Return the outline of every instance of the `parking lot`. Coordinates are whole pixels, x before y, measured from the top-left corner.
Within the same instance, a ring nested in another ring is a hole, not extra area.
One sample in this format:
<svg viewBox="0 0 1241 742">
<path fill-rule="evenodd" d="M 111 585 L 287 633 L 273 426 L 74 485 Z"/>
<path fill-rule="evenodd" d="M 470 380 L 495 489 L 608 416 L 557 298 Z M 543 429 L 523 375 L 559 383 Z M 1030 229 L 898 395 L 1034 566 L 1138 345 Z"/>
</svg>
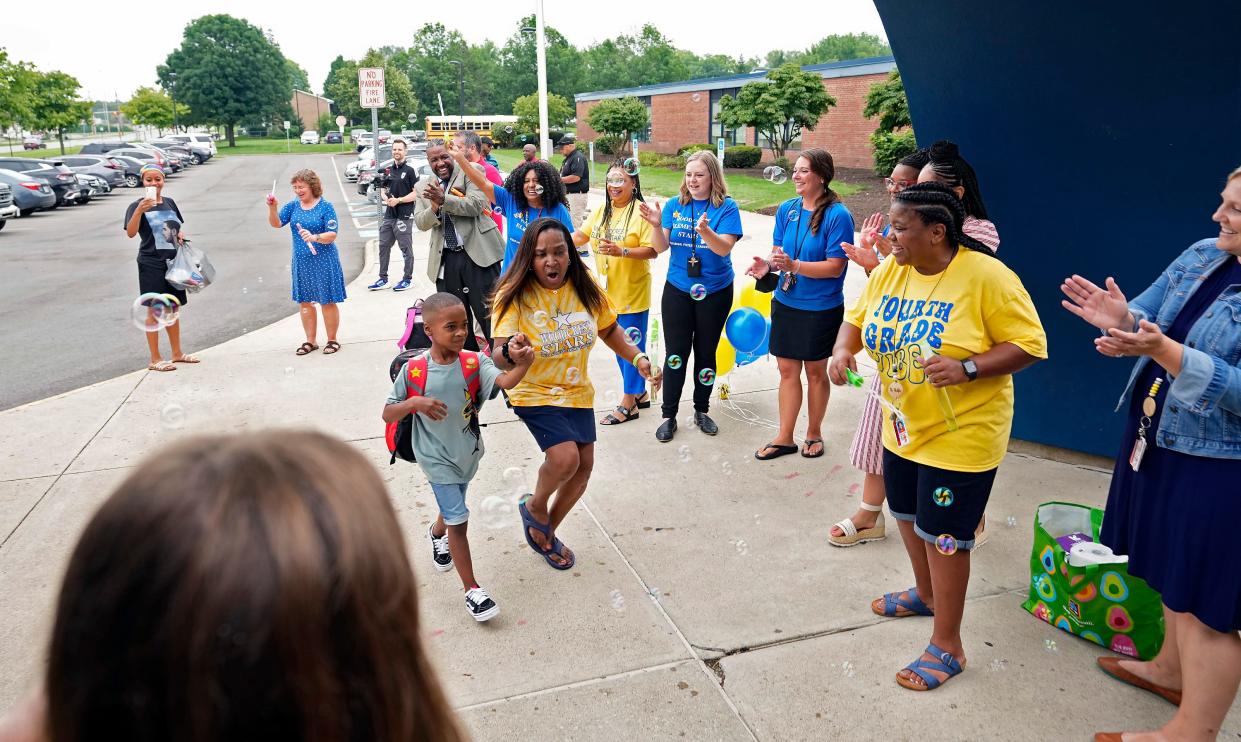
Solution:
<svg viewBox="0 0 1241 742">
<path fill-rule="evenodd" d="M 137 241 L 126 238 L 122 223 L 126 208 L 141 192 L 123 187 L 84 204 L 37 212 L 9 221 L 0 234 L 5 269 L 0 272 L 0 316 L 6 324 L 6 348 L 0 359 L 0 410 L 47 397 L 145 367 L 148 357 L 141 331 L 129 323 L 130 306 L 138 294 L 136 265 Z M 185 233 L 209 255 L 218 272 L 215 284 L 192 296 L 181 320 L 186 352 L 218 344 L 293 313 L 289 292 L 290 239 L 288 233 L 268 227 L 263 197 L 276 179 L 281 200 L 290 198 L 287 181 L 295 170 L 308 166 L 321 174 L 326 196 L 343 216 L 339 241 L 346 281 L 361 271 L 363 240 L 375 234 L 374 206 L 364 206 L 352 184 L 343 184 L 343 167 L 357 157 L 354 152 L 338 156 L 318 154 L 231 157 L 217 158 L 169 177 L 164 192 L 176 200 L 186 218 Z M 349 309 L 343 308 L 342 337 L 349 336 Z"/>
</svg>

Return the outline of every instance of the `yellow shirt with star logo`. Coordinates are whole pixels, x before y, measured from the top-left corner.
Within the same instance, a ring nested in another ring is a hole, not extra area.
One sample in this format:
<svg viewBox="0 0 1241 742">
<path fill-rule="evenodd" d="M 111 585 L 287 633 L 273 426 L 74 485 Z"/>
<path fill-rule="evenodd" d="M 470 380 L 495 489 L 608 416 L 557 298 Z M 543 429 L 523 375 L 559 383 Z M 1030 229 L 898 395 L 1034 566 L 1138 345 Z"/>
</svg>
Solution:
<svg viewBox="0 0 1241 742">
<path fill-rule="evenodd" d="M 507 393 L 513 406 L 552 406 L 574 408 L 593 408 L 594 391 L 587 370 L 589 354 L 600 332 L 617 323 L 616 312 L 609 298 L 598 314 L 592 314 L 578 296 L 572 285 L 567 283 L 558 289 L 551 291 L 532 281 L 519 301 L 502 314 L 493 309 L 493 337 L 510 337 L 520 332 L 525 334 L 534 349 L 535 357 L 532 365 L 521 382 Z"/>
<path fill-rule="evenodd" d="M 624 314 L 637 313 L 649 310 L 651 299 L 651 260 L 604 255 L 595 252 L 595 258 L 598 275 L 604 278 L 605 288 L 617 311 Z M 606 239 L 624 248 L 651 247 L 653 243 L 653 226 L 640 216 L 635 199 L 625 207 L 613 210 L 606 227 L 601 227 L 605 204 L 597 207 L 580 229 L 581 233 L 592 238 L 592 249 L 596 239 Z"/>
</svg>

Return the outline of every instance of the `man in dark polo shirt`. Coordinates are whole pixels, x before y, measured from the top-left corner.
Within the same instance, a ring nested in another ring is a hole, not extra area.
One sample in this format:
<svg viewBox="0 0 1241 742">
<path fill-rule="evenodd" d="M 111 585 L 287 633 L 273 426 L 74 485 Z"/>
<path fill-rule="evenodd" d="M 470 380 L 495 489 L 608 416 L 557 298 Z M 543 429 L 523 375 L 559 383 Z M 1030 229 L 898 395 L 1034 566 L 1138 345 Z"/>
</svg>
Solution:
<svg viewBox="0 0 1241 742">
<path fill-rule="evenodd" d="M 579 226 L 583 224 L 587 211 L 587 203 L 589 188 L 589 168 L 585 155 L 577 149 L 575 136 L 567 133 L 561 140 L 559 145 L 565 158 L 560 173 L 565 186 L 570 214 L 574 225 Z"/>
<path fill-rule="evenodd" d="M 386 207 L 379 231 L 379 279 L 367 288 L 371 290 L 379 290 L 387 286 L 391 247 L 394 241 L 399 245 L 404 257 L 403 278 L 393 287 L 393 291 L 404 291 L 410 287 L 414 262 L 412 247 L 414 202 L 416 201 L 415 187 L 418 181 L 417 172 L 405 161 L 406 143 L 398 138 L 392 145 L 394 164 L 382 172 L 377 180 L 377 186 L 381 185 Z"/>
</svg>

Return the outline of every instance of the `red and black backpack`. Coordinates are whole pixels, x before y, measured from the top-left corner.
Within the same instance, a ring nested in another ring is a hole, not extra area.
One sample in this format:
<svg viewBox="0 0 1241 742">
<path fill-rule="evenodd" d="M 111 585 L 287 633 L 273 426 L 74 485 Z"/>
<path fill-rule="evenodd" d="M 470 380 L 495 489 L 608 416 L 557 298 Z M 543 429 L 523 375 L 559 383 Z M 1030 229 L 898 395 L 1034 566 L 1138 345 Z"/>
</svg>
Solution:
<svg viewBox="0 0 1241 742">
<path fill-rule="evenodd" d="M 462 349 L 459 354 L 459 366 L 465 380 L 472 407 L 470 427 L 477 437 L 481 436 L 478 419 L 479 399 L 481 387 L 480 376 L 480 357 L 478 353 Z M 410 462 L 416 461 L 412 445 L 413 414 L 410 414 L 398 421 L 387 423 L 385 437 L 391 456 L 390 464 L 394 464 L 398 458 Z M 424 395 L 428 370 L 429 349 L 405 361 L 402 371 L 406 374 L 407 397 Z"/>
</svg>

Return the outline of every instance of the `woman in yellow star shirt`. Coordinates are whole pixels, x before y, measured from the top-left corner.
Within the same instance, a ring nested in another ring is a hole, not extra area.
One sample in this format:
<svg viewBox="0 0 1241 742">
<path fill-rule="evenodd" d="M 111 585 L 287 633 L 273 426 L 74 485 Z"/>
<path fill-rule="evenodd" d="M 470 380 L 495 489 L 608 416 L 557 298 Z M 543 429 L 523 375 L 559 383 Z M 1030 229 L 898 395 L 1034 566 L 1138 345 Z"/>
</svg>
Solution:
<svg viewBox="0 0 1241 742">
<path fill-rule="evenodd" d="M 495 345 L 503 367 L 510 367 L 507 340 L 521 332 L 529 341 L 536 357 L 522 381 L 508 393 L 514 412 L 523 421 L 545 454 L 534 492 L 519 503 L 526 542 L 554 568 L 564 570 L 574 566 L 574 554 L 555 537 L 555 531 L 584 492 L 593 466 L 595 434 L 593 414 L 594 390 L 587 372 L 588 357 L 597 337 L 634 366 L 644 378 L 651 379 L 652 367 L 645 354 L 627 342 L 608 295 L 598 286 L 572 244 L 571 232 L 557 220 L 538 219 L 527 227 L 514 259 L 496 286 L 493 303 Z"/>
<path fill-rule="evenodd" d="M 651 292 L 650 261 L 658 256 L 652 245 L 652 225 L 641 217 L 636 204 L 644 201 L 638 175 L 628 175 L 622 162 L 610 166 L 606 176 L 606 202 L 594 210 L 581 229 L 573 234 L 574 244 L 579 247 L 593 241 L 595 248 L 597 275 L 601 277 L 606 292 L 617 312 L 617 321 L 630 342 L 645 353 Z M 603 425 L 620 424 L 638 418 L 637 408 L 648 408 L 651 404 L 643 376 L 619 353 L 617 359 L 622 374 L 623 396 L 619 405 L 598 422 Z"/>
<path fill-rule="evenodd" d="M 1034 305 L 1017 276 L 979 242 L 963 234 L 964 207 L 946 185 L 922 182 L 895 195 L 891 212 L 893 257 L 874 272 L 858 302 L 845 316 L 828 370 L 834 384 L 845 384 L 845 369 L 856 370 L 855 354 L 865 348 L 878 364 L 883 410 L 883 467 L 889 510 L 897 522 L 914 571 L 916 587 L 877 598 L 870 607 L 877 614 L 896 617 L 934 615 L 931 642 L 922 656 L 897 674 L 897 683 L 912 690 L 932 690 L 963 670 L 965 659 L 960 630 L 975 530 L 986 505 L 998 466 L 1006 451 L 1013 413 L 1013 374 L 1046 357 L 1046 339 Z"/>
</svg>

